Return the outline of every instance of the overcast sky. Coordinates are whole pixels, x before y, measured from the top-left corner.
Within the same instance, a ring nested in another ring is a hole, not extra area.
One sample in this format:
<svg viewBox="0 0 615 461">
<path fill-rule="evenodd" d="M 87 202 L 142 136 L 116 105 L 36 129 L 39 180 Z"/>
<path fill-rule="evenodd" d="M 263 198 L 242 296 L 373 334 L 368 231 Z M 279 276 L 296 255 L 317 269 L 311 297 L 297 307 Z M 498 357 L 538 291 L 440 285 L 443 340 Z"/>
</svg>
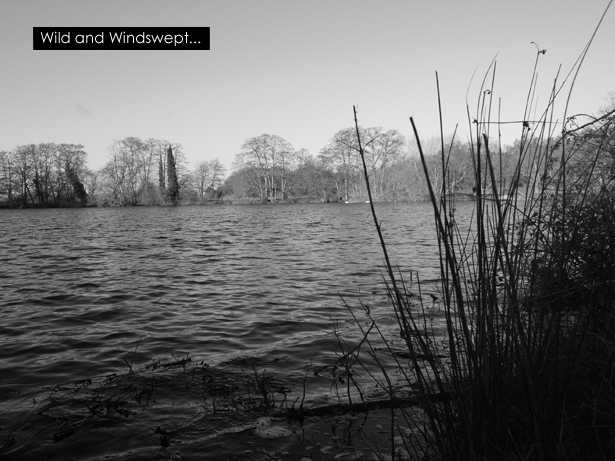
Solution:
<svg viewBox="0 0 615 461">
<path fill-rule="evenodd" d="M 22 144 L 49 142 L 83 144 L 93 170 L 105 165 L 109 144 L 125 137 L 156 138 L 181 143 L 190 162 L 220 158 L 228 169 L 245 139 L 265 133 L 278 135 L 315 156 L 335 132 L 353 124 L 352 105 L 358 105 L 360 124 L 399 130 L 409 137 L 412 131 L 408 119 L 412 115 L 425 138 L 439 133 L 435 73 L 439 75 L 446 133 L 451 133 L 459 122 L 464 141 L 467 133 L 466 96 L 474 109 L 483 77 L 492 60 L 497 57 L 495 96 L 502 99 L 502 120 L 521 120 L 537 50 L 532 41 L 547 52 L 539 57 L 538 107 L 544 107 L 559 66 L 566 75 L 591 37 L 609 0 L 379 0 L 185 0 L 181 1 L 157 0 L 3 0 L 0 6 L 0 150 L 10 150 Z M 211 51 L 33 51 L 32 27 L 74 27 L 211 27 Z M 615 6 L 607 14 L 577 78 L 567 114 L 598 112 L 606 103 L 605 99 L 615 88 Z M 556 116 L 563 117 L 565 96 L 557 107 Z M 505 134 L 504 140 L 511 143 L 518 131 Z"/>
</svg>

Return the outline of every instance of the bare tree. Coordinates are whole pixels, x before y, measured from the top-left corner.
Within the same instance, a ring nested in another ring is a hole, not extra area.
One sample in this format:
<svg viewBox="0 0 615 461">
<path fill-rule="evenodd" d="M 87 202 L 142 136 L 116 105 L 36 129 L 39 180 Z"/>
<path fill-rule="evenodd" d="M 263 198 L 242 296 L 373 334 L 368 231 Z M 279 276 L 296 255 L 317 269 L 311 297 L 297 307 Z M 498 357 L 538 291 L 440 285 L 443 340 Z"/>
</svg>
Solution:
<svg viewBox="0 0 615 461">
<path fill-rule="evenodd" d="M 398 130 L 391 130 L 385 131 L 379 127 L 365 129 L 364 139 L 367 140 L 364 151 L 366 160 L 370 173 L 370 182 L 373 186 L 373 193 L 377 199 L 383 200 L 387 197 L 385 193 L 386 187 L 386 167 L 400 159 L 404 152 L 406 143 L 405 137 Z"/>
<path fill-rule="evenodd" d="M 257 137 L 251 138 L 244 142 L 240 153 L 235 156 L 234 170 L 245 169 L 249 171 L 248 177 L 252 183 L 258 190 L 262 201 L 274 202 L 278 200 L 287 198 L 289 189 L 289 173 L 297 163 L 297 154 L 291 144 L 282 137 L 275 135 L 264 134 Z"/>
<path fill-rule="evenodd" d="M 2 151 L 0 154 L 0 196 L 6 203 L 9 207 L 13 206 L 14 200 L 13 192 L 15 177 L 15 170 L 12 155 L 6 151 Z"/>
<path fill-rule="evenodd" d="M 222 185 L 225 173 L 225 167 L 217 157 L 215 160 L 202 161 L 197 164 L 193 172 L 194 185 L 200 200 L 204 200 L 207 191 L 213 191 L 218 189 Z"/>
<path fill-rule="evenodd" d="M 343 130 L 338 131 L 327 145 L 321 149 L 320 155 L 325 163 L 332 165 L 339 176 L 342 184 L 337 188 L 343 195 L 343 200 L 349 200 L 352 195 L 362 194 L 364 189 L 362 179 L 362 175 L 359 161 L 358 146 L 355 128 L 348 128 Z M 359 128 L 362 138 L 365 138 L 365 129 Z"/>
</svg>

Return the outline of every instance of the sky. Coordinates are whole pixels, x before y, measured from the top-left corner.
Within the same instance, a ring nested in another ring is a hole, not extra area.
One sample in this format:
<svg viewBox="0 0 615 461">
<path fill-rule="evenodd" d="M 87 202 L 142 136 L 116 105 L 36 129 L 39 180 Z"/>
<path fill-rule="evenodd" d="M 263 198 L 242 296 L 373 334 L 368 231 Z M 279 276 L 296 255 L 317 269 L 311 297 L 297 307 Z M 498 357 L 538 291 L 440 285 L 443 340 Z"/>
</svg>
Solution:
<svg viewBox="0 0 615 461">
<path fill-rule="evenodd" d="M 438 74 L 445 134 L 451 134 L 459 124 L 458 137 L 465 141 L 468 135 L 467 106 L 475 114 L 483 80 L 491 64 L 496 61 L 494 96 L 502 121 L 522 120 L 538 49 L 547 51 L 539 59 L 535 106 L 544 109 L 556 77 L 560 83 L 576 63 L 607 7 L 609 0 L 404 0 L 182 0 L 2 0 L 0 12 L 0 151 L 26 144 L 47 142 L 81 144 L 88 155 L 88 166 L 94 170 L 105 166 L 111 142 L 127 137 L 154 138 L 181 143 L 190 163 L 219 158 L 229 171 L 245 140 L 266 133 L 283 137 L 297 149 L 305 148 L 315 157 L 337 131 L 353 125 L 353 106 L 357 106 L 360 125 L 398 130 L 411 139 L 412 129 L 408 118 L 412 116 L 423 139 L 439 135 L 438 96 L 435 85 Z M 32 27 L 211 27 L 211 50 L 137 51 L 33 50 Z M 615 5 L 607 13 L 579 70 L 568 102 L 571 74 L 555 108 L 556 119 L 578 113 L 598 113 L 615 87 Z M 501 135 L 508 144 L 518 137 L 520 126 L 512 124 Z"/>
</svg>

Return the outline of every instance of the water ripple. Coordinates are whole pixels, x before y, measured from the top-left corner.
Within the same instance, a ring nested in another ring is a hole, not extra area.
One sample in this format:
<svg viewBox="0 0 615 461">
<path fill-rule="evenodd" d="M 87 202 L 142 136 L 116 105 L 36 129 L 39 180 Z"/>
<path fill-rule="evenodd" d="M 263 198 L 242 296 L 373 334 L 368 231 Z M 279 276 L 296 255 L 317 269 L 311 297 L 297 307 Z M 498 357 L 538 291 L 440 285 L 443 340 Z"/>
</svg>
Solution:
<svg viewBox="0 0 615 461">
<path fill-rule="evenodd" d="M 0 330 L 1 389 L 21 383 L 62 383 L 126 369 L 127 358 L 139 365 L 162 357 L 188 355 L 216 366 L 234 358 L 258 357 L 276 362 L 280 373 L 299 373 L 317 354 L 321 363 L 335 358 L 340 345 L 332 330 L 339 328 L 353 341 L 353 323 L 342 298 L 351 306 L 359 307 L 359 299 L 370 298 L 385 323 L 394 328 L 384 297 L 371 295 L 382 290 L 383 257 L 366 204 L 347 205 L 322 205 L 36 210 L 0 210 L 0 310 L 3 320 Z M 404 272 L 420 269 L 422 278 L 438 278 L 438 260 L 430 207 L 426 204 L 379 204 L 377 210 L 393 261 Z M 13 419 L 20 410 L 15 395 L 0 393 L 0 406 L 11 404 Z M 9 416 L 0 416 L 0 426 L 10 426 Z M 317 400 L 323 397 L 312 391 L 311 396 Z"/>
</svg>

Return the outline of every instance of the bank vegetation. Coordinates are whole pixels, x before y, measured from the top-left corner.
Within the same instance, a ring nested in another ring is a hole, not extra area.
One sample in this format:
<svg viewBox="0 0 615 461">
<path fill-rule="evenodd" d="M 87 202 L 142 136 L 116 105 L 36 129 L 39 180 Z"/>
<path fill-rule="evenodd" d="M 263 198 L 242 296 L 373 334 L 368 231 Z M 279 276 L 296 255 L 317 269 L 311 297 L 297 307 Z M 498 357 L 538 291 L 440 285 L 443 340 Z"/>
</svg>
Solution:
<svg viewBox="0 0 615 461">
<path fill-rule="evenodd" d="M 381 332 L 369 309 L 351 309 L 365 338 L 352 352 L 354 372 L 369 372 L 394 403 L 414 396 L 421 405 L 402 407 L 391 418 L 391 459 L 492 460 L 615 460 L 615 108 L 613 104 L 596 116 L 563 116 L 564 124 L 556 124 L 555 101 L 566 98 L 565 85 L 572 91 L 575 80 L 555 79 L 546 108 L 533 106 L 537 70 L 529 86 L 527 107 L 519 122 L 520 140 L 510 153 L 498 143 L 498 121 L 493 119 L 495 62 L 486 76 L 470 120 L 469 180 L 476 190 L 471 224 L 460 227 L 456 217 L 457 166 L 453 145 L 442 136 L 439 161 L 436 166 L 424 147 L 414 119 L 410 118 L 423 175 L 432 204 L 441 257 L 440 280 L 436 293 L 428 297 L 419 274 L 399 274 L 380 231 L 376 205 L 371 208 L 386 262 L 385 281 L 400 337 L 394 341 Z M 356 137 L 369 189 L 371 184 L 365 138 L 356 125 Z M 410 435 L 399 430 L 400 424 L 421 419 L 423 427 Z M 440 312 L 445 326 L 445 336 L 434 334 L 434 312 Z M 500 173 L 505 157 L 513 161 L 511 177 Z M 381 365 L 393 358 L 399 366 L 395 371 Z M 537 47 L 536 68 L 544 51 Z M 367 363 L 381 364 L 377 373 Z M 403 350 L 391 346 L 402 340 Z M 400 375 L 406 386 L 398 386 Z"/>
</svg>

